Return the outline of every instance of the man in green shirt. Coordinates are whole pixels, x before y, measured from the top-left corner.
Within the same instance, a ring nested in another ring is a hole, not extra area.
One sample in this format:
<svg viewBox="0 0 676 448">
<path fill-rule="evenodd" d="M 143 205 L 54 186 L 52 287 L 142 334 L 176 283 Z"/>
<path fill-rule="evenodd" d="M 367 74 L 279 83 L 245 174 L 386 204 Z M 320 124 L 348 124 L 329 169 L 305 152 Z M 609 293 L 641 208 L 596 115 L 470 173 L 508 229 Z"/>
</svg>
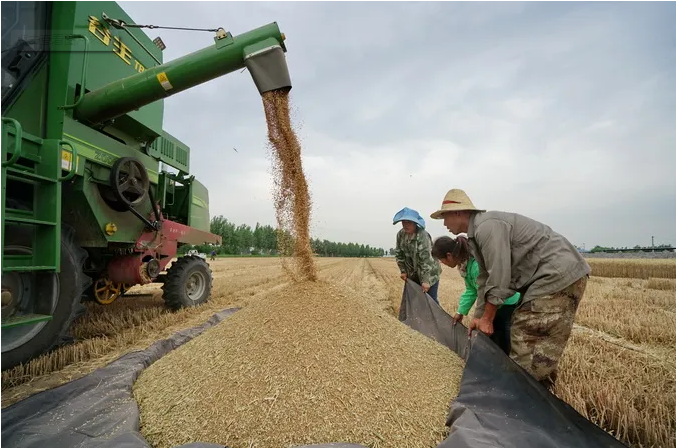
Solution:
<svg viewBox="0 0 676 448">
<path fill-rule="evenodd" d="M 587 280 L 591 272 L 589 265 L 569 241 L 546 225 L 522 215 L 514 213 L 480 210 L 475 207 L 465 192 L 459 189 L 452 189 L 447 192 L 440 209 L 430 215 L 434 219 L 443 219 L 445 227 L 453 234 L 467 233 L 470 250 L 480 267 L 478 279 L 479 290 L 475 315 L 469 327 L 470 331 L 475 328 L 489 335 L 493 333 L 493 323 L 498 307 L 516 292 L 521 292 L 521 302 L 512 317 L 510 357 L 545 386 L 552 387 L 555 381 L 558 364 L 571 333 L 575 316 L 585 291 Z"/>
<path fill-rule="evenodd" d="M 444 264 L 452 268 L 457 268 L 465 283 L 465 289 L 460 298 L 457 312 L 454 317 L 455 322 L 462 322 L 464 316 L 468 315 L 477 298 L 477 278 L 479 274 L 479 265 L 470 253 L 467 239 L 461 236 L 454 239 L 447 236 L 442 236 L 435 241 L 432 248 L 432 255 Z M 499 305 L 493 323 L 494 331 L 490 338 L 509 356 L 511 345 L 510 340 L 511 318 L 521 295 L 517 293 L 506 299 L 503 304 Z"/>
<path fill-rule="evenodd" d="M 430 235 L 425 229 L 425 222 L 418 212 L 406 207 L 398 212 L 394 217 L 393 225 L 402 222 L 402 229 L 397 233 L 395 257 L 403 280 L 410 279 L 419 284 L 426 293 L 438 304 L 437 295 L 441 270 L 440 262 L 433 258 L 431 252 L 432 240 Z"/>
</svg>

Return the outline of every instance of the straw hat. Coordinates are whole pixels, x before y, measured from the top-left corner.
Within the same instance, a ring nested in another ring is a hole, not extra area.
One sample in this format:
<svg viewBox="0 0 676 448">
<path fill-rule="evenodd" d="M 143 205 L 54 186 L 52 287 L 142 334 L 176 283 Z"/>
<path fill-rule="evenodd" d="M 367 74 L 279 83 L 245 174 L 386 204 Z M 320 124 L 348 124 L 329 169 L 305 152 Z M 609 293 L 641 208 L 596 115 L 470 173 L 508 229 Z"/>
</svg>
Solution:
<svg viewBox="0 0 676 448">
<path fill-rule="evenodd" d="M 442 203 L 441 208 L 430 215 L 431 219 L 442 219 L 444 213 L 454 211 L 465 211 L 469 210 L 474 211 L 485 212 L 485 210 L 477 209 L 464 191 L 460 189 L 451 189 L 446 194 Z"/>
</svg>

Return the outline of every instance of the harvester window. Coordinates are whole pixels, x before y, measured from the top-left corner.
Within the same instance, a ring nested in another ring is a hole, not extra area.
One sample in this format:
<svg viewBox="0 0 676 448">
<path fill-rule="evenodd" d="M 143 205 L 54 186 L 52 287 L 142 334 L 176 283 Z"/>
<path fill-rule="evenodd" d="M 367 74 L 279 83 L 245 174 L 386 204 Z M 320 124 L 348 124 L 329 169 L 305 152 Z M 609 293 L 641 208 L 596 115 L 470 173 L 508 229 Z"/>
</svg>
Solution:
<svg viewBox="0 0 676 448">
<path fill-rule="evenodd" d="M 48 2 L 4 2 L 2 9 L 2 32 L 1 39 L 2 61 L 2 79 L 1 83 L 3 110 L 8 106 L 7 101 L 22 89 L 22 85 L 28 74 L 34 69 L 49 45 L 50 34 L 47 26 Z"/>
</svg>

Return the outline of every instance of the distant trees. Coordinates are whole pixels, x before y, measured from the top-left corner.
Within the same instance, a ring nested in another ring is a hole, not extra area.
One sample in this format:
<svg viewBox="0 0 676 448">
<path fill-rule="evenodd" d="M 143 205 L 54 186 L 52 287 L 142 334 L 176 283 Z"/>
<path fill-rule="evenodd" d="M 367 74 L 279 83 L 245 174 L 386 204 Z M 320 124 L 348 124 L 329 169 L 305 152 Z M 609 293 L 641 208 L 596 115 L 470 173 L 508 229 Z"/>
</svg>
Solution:
<svg viewBox="0 0 676 448">
<path fill-rule="evenodd" d="M 338 243 L 325 240 L 321 241 L 317 239 L 310 240 L 313 251 L 316 255 L 328 257 L 383 257 L 385 254 L 385 250 L 381 248 L 370 247 L 369 245 L 350 243 Z"/>
<path fill-rule="evenodd" d="M 211 219 L 210 232 L 222 237 L 222 244 L 218 246 L 203 245 L 193 247 L 207 254 L 215 249 L 219 254 L 236 255 L 277 255 L 277 248 L 278 230 L 269 225 L 262 225 L 257 222 L 254 228 L 245 224 L 238 225 L 221 216 L 217 216 Z M 313 251 L 317 256 L 334 257 L 383 257 L 386 253 L 384 249 L 361 244 L 333 242 L 327 240 L 311 239 L 311 246 Z M 181 248 L 181 252 L 184 253 L 191 248 L 186 246 Z"/>
<path fill-rule="evenodd" d="M 224 216 L 217 216 L 211 219 L 211 233 L 218 235 L 222 237 L 222 245 L 216 248 L 217 252 L 223 254 L 235 255 L 250 254 L 263 254 L 268 255 L 276 253 L 277 245 L 277 233 L 275 229 L 269 225 L 261 226 L 258 222 L 253 230 L 249 225 L 244 224 L 238 225 L 229 221 Z"/>
<path fill-rule="evenodd" d="M 623 251 L 628 252 L 651 251 L 673 251 L 670 245 L 666 244 L 661 244 L 653 247 L 648 245 L 648 247 L 644 246 L 637 245 L 632 248 L 624 247 L 610 247 L 596 246 L 590 250 L 591 253 L 606 252 L 612 252 Z"/>
</svg>

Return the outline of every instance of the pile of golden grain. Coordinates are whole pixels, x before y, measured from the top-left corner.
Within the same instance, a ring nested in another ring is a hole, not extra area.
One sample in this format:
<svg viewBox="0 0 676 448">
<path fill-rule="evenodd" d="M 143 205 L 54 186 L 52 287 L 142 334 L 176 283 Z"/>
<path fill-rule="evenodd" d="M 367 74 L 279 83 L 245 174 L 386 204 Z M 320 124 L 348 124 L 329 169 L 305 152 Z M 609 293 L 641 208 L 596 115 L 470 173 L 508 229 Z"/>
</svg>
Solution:
<svg viewBox="0 0 676 448">
<path fill-rule="evenodd" d="M 288 91 L 271 91 L 263 94 L 263 101 L 268 130 L 268 139 L 271 146 L 272 166 L 274 185 L 274 200 L 277 222 L 277 241 L 278 249 L 282 257 L 293 256 L 295 270 L 283 257 L 283 266 L 293 280 L 316 280 L 317 276 L 310 243 L 309 225 L 311 210 L 310 195 L 302 167 L 301 146 L 292 126 L 290 116 Z"/>
<path fill-rule="evenodd" d="M 349 296 L 337 285 L 323 281 L 294 283 L 250 304 L 219 325 L 162 358 L 143 372 L 133 389 L 141 411 L 141 432 L 154 447 L 167 447 L 198 441 L 238 447 L 285 447 L 315 443 L 345 442 L 384 447 L 429 447 L 438 444 L 444 436 L 448 405 L 457 394 L 463 363 L 453 352 L 401 323 L 369 302 L 367 292 L 362 296 Z"/>
</svg>

